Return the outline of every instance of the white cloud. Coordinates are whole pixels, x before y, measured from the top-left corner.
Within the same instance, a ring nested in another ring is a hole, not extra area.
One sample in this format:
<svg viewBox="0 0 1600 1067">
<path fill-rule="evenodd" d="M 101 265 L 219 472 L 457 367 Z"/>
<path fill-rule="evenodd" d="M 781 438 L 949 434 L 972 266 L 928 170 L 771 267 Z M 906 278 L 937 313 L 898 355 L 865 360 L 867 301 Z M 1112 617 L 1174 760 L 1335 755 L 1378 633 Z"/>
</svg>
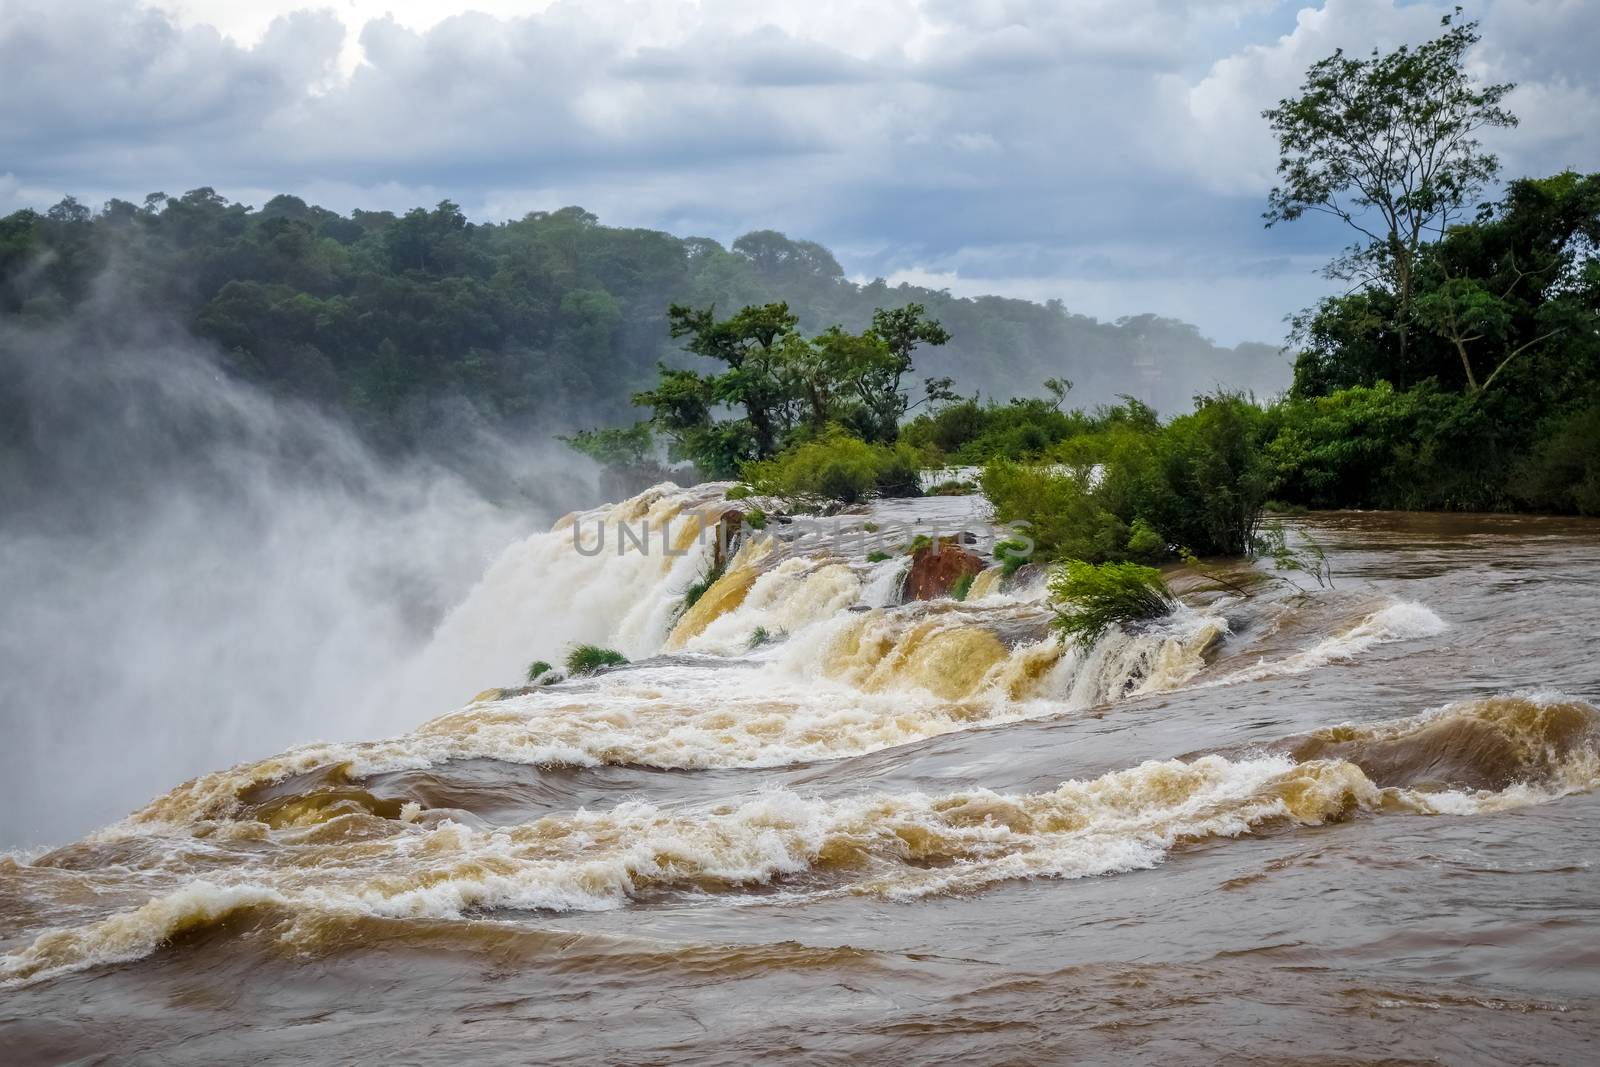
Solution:
<svg viewBox="0 0 1600 1067">
<path fill-rule="evenodd" d="M 1297 272 L 1340 242 L 1307 226 L 1261 234 L 1257 216 L 1271 181 L 1272 143 L 1258 112 L 1295 88 L 1306 66 L 1336 46 L 1361 49 L 1425 37 L 1436 27 L 1443 3 L 1326 0 L 1291 13 L 1281 0 L 13 0 L 0 13 L 0 157 L 14 176 L 10 203 L 43 191 L 132 196 L 205 184 L 257 201 L 287 190 L 345 209 L 451 197 L 481 218 L 578 202 L 610 221 L 730 238 L 746 228 L 775 227 L 835 245 L 852 270 L 954 270 L 1019 292 L 1033 277 L 1090 313 L 1192 310 L 1201 328 L 1222 338 L 1272 323 L 1307 282 Z M 1485 14 L 1484 72 L 1523 82 L 1513 101 L 1525 126 L 1501 150 L 1515 171 L 1596 165 L 1595 20 L 1574 0 L 1495 0 Z M 1277 256 L 1295 264 L 1293 285 L 1270 289 L 1253 265 Z M 1208 280 L 1233 271 L 1226 295 L 1196 298 Z"/>
</svg>

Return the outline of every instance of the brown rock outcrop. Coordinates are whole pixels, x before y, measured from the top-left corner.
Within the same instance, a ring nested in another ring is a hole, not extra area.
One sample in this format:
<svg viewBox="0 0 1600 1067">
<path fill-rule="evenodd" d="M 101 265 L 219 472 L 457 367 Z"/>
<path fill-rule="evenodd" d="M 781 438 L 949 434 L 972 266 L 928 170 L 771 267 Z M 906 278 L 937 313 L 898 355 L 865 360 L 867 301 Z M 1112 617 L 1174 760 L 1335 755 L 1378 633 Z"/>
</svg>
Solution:
<svg viewBox="0 0 1600 1067">
<path fill-rule="evenodd" d="M 919 547 L 913 552 L 911 565 L 907 573 L 902 593 L 902 601 L 927 600 L 948 596 L 955 584 L 965 576 L 975 576 L 985 568 L 985 561 L 975 553 L 957 543 L 954 538 L 941 538 L 938 542 Z"/>
</svg>

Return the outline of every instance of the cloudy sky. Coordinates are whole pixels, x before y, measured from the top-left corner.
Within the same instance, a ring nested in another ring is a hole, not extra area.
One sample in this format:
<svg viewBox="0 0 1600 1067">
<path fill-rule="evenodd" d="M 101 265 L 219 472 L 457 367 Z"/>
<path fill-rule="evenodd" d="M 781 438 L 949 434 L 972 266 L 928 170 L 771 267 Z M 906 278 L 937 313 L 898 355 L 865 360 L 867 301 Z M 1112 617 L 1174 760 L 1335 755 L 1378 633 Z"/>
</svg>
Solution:
<svg viewBox="0 0 1600 1067">
<path fill-rule="evenodd" d="M 578 203 L 610 222 L 727 239 L 766 226 L 833 247 L 849 273 L 1066 302 L 1073 310 L 1106 318 L 1149 310 L 1190 320 L 1219 341 L 1280 340 L 1283 316 L 1322 290 L 1313 269 L 1343 242 L 1337 231 L 1307 223 L 1265 231 L 1259 221 L 1275 155 L 1259 111 L 1296 87 L 1306 66 L 1338 46 L 1360 50 L 1432 36 L 1446 5 L 1406 0 L 474 0 L 261 0 L 0 0 L 0 212 L 51 203 L 67 192 L 89 201 L 206 185 L 251 204 L 285 190 L 334 208 L 415 206 L 450 197 L 482 221 Z M 1510 174 L 1600 167 L 1600 4 L 1590 0 L 1476 0 L 1486 39 L 1473 60 L 1478 75 L 1520 83 L 1510 102 L 1524 125 L 1494 139 Z"/>
</svg>

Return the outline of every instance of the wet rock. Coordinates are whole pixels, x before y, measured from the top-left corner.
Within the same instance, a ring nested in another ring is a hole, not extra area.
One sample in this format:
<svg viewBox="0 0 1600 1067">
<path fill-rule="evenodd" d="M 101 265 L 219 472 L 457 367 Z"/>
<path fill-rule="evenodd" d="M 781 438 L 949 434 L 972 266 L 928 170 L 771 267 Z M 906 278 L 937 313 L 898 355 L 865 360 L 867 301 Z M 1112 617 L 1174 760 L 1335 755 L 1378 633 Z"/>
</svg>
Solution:
<svg viewBox="0 0 1600 1067">
<path fill-rule="evenodd" d="M 525 686 L 487 689 L 479 693 L 472 698 L 471 703 L 480 703 L 504 700 L 536 692 L 540 688 L 539 684 Z"/>
<path fill-rule="evenodd" d="M 731 508 L 726 510 L 718 517 L 714 550 L 714 567 L 720 569 L 725 566 L 728 558 L 736 551 L 744 529 L 744 512 L 737 508 Z"/>
<path fill-rule="evenodd" d="M 975 576 L 987 567 L 983 558 L 956 542 L 955 538 L 941 538 L 938 542 L 921 546 L 913 552 L 911 564 L 907 572 L 902 591 L 902 601 L 927 600 L 948 596 L 957 582 L 966 576 Z"/>
</svg>

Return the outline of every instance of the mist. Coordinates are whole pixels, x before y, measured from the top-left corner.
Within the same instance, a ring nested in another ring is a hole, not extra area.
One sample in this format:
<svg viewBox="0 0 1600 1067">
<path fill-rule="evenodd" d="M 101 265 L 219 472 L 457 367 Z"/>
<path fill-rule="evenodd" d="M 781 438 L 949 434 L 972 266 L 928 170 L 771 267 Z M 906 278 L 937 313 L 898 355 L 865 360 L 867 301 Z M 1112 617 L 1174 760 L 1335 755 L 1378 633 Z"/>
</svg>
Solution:
<svg viewBox="0 0 1600 1067">
<path fill-rule="evenodd" d="M 12 402 L 0 434 L 0 712 L 0 812 L 0 848 L 59 843 L 115 819 L 190 776 L 302 742 L 384 736 L 447 710 L 421 694 L 439 690 L 413 668 L 439 619 L 470 589 L 500 550 L 593 494 L 592 471 L 557 443 L 514 445 L 484 430 L 467 405 L 443 402 L 431 416 L 439 447 L 424 458 L 382 462 L 336 418 L 226 376 L 211 351 L 173 324 L 128 319 L 125 304 L 107 297 L 63 326 L 0 328 L 0 392 Z"/>
</svg>

